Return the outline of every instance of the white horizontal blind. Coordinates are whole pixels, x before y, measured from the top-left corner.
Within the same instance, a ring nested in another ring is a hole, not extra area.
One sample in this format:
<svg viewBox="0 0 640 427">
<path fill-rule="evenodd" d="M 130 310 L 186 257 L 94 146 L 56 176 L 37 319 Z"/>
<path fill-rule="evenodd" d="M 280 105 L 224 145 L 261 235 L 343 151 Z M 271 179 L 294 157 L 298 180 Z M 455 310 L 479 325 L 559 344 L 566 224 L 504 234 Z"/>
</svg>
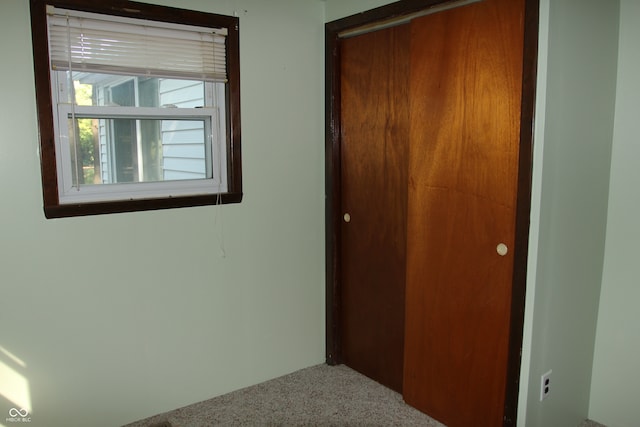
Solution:
<svg viewBox="0 0 640 427">
<path fill-rule="evenodd" d="M 220 29 L 173 24 L 60 9 L 49 7 L 48 13 L 49 47 L 52 70 L 68 70 L 70 65 L 73 70 L 87 72 L 192 79 L 208 81 L 226 81 L 226 29 Z"/>
</svg>

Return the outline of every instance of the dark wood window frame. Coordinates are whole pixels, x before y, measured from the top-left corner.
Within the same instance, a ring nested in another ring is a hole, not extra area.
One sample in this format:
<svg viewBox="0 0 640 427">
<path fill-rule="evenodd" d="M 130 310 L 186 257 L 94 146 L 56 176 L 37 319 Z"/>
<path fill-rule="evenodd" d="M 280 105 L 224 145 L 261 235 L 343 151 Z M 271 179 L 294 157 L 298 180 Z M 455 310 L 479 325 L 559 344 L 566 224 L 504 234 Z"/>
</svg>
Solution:
<svg viewBox="0 0 640 427">
<path fill-rule="evenodd" d="M 242 178 L 241 155 L 239 44 L 239 21 L 237 17 L 180 9 L 124 0 L 112 0 L 107 3 L 96 2 L 92 0 L 30 0 L 30 6 L 36 97 L 40 144 L 41 173 L 43 189 L 44 213 L 47 218 L 54 218 L 199 206 L 219 204 L 238 203 L 242 200 Z M 227 191 L 220 194 L 208 194 L 128 200 L 108 201 L 67 204 L 61 204 L 59 199 L 49 59 L 46 10 L 47 5 L 61 8 L 101 14 L 204 27 L 227 28 L 227 50 L 226 119 Z"/>
</svg>

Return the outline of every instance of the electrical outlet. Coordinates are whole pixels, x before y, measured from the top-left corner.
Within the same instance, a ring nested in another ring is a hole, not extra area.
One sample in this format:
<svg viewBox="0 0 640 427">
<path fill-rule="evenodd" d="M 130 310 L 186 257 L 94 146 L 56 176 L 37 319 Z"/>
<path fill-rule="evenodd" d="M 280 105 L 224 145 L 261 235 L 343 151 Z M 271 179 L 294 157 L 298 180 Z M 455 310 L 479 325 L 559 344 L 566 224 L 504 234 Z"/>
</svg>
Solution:
<svg viewBox="0 0 640 427">
<path fill-rule="evenodd" d="M 549 370 L 549 371 L 541 376 L 540 398 L 540 401 L 542 401 L 549 396 L 551 384 L 550 383 L 550 378 L 553 370 Z"/>
</svg>

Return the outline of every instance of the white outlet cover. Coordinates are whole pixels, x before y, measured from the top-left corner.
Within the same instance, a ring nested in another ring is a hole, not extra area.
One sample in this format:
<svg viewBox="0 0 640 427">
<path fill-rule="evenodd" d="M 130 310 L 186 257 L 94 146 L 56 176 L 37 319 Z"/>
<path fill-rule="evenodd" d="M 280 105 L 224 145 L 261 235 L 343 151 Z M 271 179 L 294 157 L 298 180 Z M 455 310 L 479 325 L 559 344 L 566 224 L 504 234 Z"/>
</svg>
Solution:
<svg viewBox="0 0 640 427">
<path fill-rule="evenodd" d="M 541 376 L 540 389 L 540 401 L 542 401 L 549 396 L 550 390 L 550 377 L 552 373 L 552 370 L 550 370 Z"/>
</svg>

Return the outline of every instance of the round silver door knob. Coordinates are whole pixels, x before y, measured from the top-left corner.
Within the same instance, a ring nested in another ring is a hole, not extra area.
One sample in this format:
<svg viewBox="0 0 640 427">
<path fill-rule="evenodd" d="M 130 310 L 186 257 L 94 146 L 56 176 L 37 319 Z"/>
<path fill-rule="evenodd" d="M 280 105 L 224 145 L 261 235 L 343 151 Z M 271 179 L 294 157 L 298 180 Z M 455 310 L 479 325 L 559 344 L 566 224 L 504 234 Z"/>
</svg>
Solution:
<svg viewBox="0 0 640 427">
<path fill-rule="evenodd" d="M 343 217 L 345 222 L 348 223 L 351 221 L 351 218 L 349 213 L 345 213 Z"/>
<path fill-rule="evenodd" d="M 501 244 L 498 244 L 496 249 L 497 253 L 501 256 L 505 256 L 508 252 L 508 246 L 503 243 L 499 243 Z"/>
</svg>

